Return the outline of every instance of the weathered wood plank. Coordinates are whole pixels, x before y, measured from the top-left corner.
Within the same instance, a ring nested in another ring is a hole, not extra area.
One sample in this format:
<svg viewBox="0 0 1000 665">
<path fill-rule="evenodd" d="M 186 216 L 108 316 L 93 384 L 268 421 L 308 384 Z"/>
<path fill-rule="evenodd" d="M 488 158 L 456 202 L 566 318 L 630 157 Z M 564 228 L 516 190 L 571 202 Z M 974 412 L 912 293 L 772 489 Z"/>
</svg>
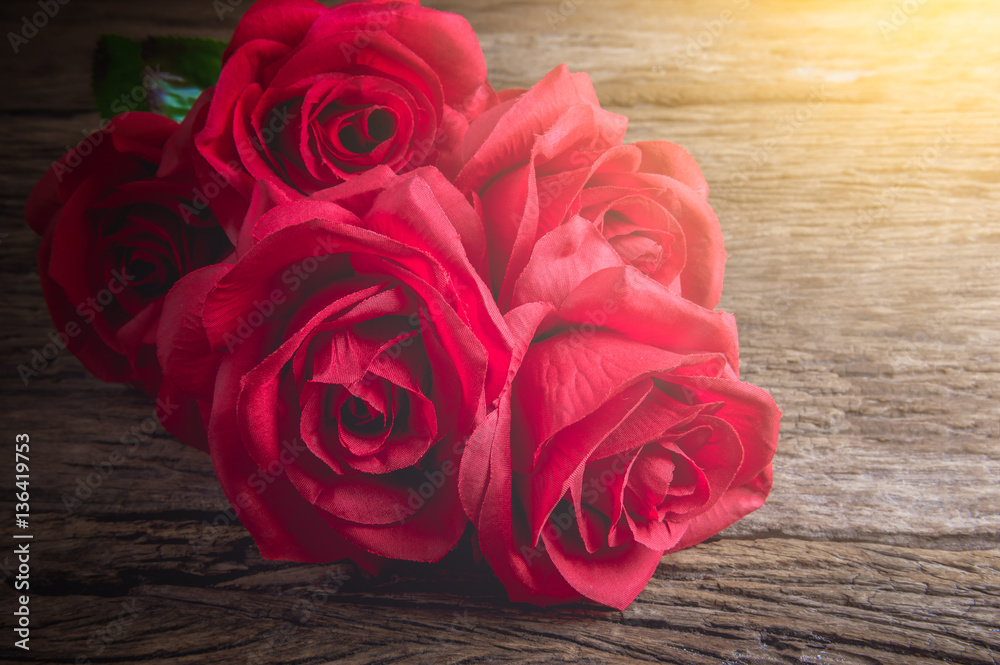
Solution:
<svg viewBox="0 0 1000 665">
<path fill-rule="evenodd" d="M 149 4 L 105 0 L 69 4 L 15 56 L 6 49 L 3 60 L 13 93 L 0 100 L 0 266 L 1 437 L 32 433 L 33 649 L 26 661 L 221 663 L 244 662 L 320 663 L 627 662 L 706 663 L 992 663 L 1000 661 L 1000 405 L 1000 96 L 999 11 L 987 0 L 920 3 L 895 26 L 893 1 L 680 0 L 553 0 L 545 3 L 436 0 L 424 3 L 464 14 L 480 34 L 495 86 L 526 86 L 561 62 L 591 73 L 604 105 L 630 117 L 630 140 L 670 139 L 690 149 L 705 170 L 731 255 L 723 304 L 740 321 L 743 377 L 770 390 L 785 413 L 772 498 L 765 507 L 708 544 L 665 558 L 649 587 L 625 613 L 578 607 L 544 611 L 506 603 L 502 588 L 483 567 L 457 561 L 450 567 L 402 566 L 373 579 L 347 564 L 313 566 L 264 561 L 241 525 L 210 527 L 227 505 L 205 457 L 159 431 L 138 447 L 123 446 L 121 437 L 151 416 L 151 404 L 132 389 L 99 383 L 63 352 L 25 386 L 16 373 L 52 330 L 33 266 L 37 241 L 21 220 L 23 201 L 45 167 L 98 122 L 88 92 L 89 51 L 100 33 L 228 35 L 248 1 L 220 19 L 209 0 Z M 14 29 L 37 4 L 19 0 L 0 5 L 0 27 Z M 62 500 L 90 479 L 90 493 L 69 513 Z M 2 553 L 0 573 L 10 587 L 9 562 Z M 115 451 L 126 458 L 102 476 Z"/>
<path fill-rule="evenodd" d="M 108 652 L 145 662 L 253 662 L 255 655 L 263 662 L 434 663 L 508 662 L 825 663 L 992 663 L 1000 641 L 991 625 L 1000 612 L 998 552 L 956 552 L 846 543 L 820 543 L 786 539 L 722 540 L 671 556 L 634 605 L 623 612 L 575 608 L 550 610 L 504 604 L 502 588 L 480 570 L 459 567 L 446 571 L 423 566 L 405 566 L 396 574 L 372 579 L 351 567 L 264 563 L 239 537 L 232 542 L 233 570 L 228 573 L 165 572 L 157 556 L 143 555 L 153 543 L 136 543 L 138 554 L 124 578 L 74 590 L 74 594 L 39 597 L 39 614 L 64 618 L 54 623 L 44 619 L 38 633 L 45 652 L 68 653 L 86 643 L 94 631 L 116 621 L 124 603 L 135 614 Z M 121 525 L 100 524 L 95 539 L 112 538 Z M 163 635 L 184 634 L 165 652 Z M 166 540 L 158 523 L 149 540 Z M 68 619 L 92 613 L 92 620 Z M 193 569 L 191 562 L 179 561 L 179 566 Z"/>
</svg>

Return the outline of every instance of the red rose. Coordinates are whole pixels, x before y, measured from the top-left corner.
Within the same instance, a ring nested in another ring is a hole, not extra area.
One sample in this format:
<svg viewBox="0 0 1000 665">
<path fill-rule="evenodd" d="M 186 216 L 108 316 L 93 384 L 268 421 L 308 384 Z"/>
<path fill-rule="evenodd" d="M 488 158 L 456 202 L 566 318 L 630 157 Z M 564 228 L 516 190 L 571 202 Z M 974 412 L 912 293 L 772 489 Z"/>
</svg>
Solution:
<svg viewBox="0 0 1000 665">
<path fill-rule="evenodd" d="M 190 271 L 212 264 L 233 249 L 207 209 L 201 216 L 191 214 L 190 203 L 197 190 L 196 180 L 161 176 L 162 163 L 182 158 L 165 156 L 178 125 L 172 120 L 152 113 L 129 113 L 117 117 L 54 163 L 32 191 L 26 206 L 26 220 L 43 238 L 38 255 L 41 284 L 54 322 L 70 349 L 91 373 L 103 380 L 134 383 L 153 396 L 160 390 L 161 373 L 154 346 L 164 297 L 177 280 Z M 170 391 L 164 398 L 173 405 Z M 177 415 L 174 405 L 167 415 Z"/>
<path fill-rule="evenodd" d="M 494 99 L 480 46 L 469 24 L 458 15 L 421 7 L 416 0 L 347 2 L 329 8 L 310 0 L 262 0 L 251 7 L 241 20 L 225 54 L 223 70 L 216 86 L 206 92 L 211 102 L 196 138 L 198 148 L 211 167 L 234 189 L 227 195 L 242 197 L 244 210 L 257 180 L 266 180 L 290 196 L 310 194 L 383 164 L 400 173 L 424 165 L 443 165 L 462 139 L 469 121 Z M 225 224 L 240 222 L 239 211 L 230 198 L 222 208 Z"/>
<path fill-rule="evenodd" d="M 665 142 L 643 142 L 622 146 L 627 119 L 601 110 L 586 74 L 570 74 L 563 65 L 529 90 L 484 113 L 470 128 L 462 151 L 466 160 L 455 184 L 480 199 L 491 247 L 493 277 L 502 309 L 507 309 L 514 277 L 522 270 L 536 239 L 578 214 L 594 222 L 620 255 L 645 273 L 696 303 L 713 309 L 719 302 L 726 256 L 719 223 L 707 201 L 708 187 L 696 162 L 681 147 Z"/>
<path fill-rule="evenodd" d="M 621 145 L 627 126 L 626 118 L 601 109 L 589 77 L 584 73 L 571 74 L 563 64 L 526 92 L 508 91 L 500 94 L 506 101 L 487 111 L 472 123 L 462 148 L 463 165 L 455 181 L 457 187 L 470 195 L 482 209 L 489 238 L 492 280 L 502 311 L 509 306 L 514 280 L 526 263 L 536 240 L 543 233 L 538 181 L 547 177 L 560 177 L 579 181 L 574 185 L 577 191 L 587 178 L 590 166 L 609 148 Z"/>
<path fill-rule="evenodd" d="M 699 167 L 692 157 L 677 145 L 663 141 L 635 143 L 610 149 L 591 166 L 539 178 L 536 185 L 540 201 L 539 236 L 578 214 L 594 222 L 621 257 L 644 273 L 695 303 L 710 309 L 717 307 L 721 295 L 726 254 L 719 222 L 707 201 L 708 187 Z"/>
<path fill-rule="evenodd" d="M 623 610 L 649 581 L 664 553 L 696 544 L 762 505 L 770 488 L 780 412 L 765 391 L 738 381 L 737 337 L 732 315 L 701 308 L 621 262 L 590 222 L 578 217 L 543 237 L 519 281 L 507 322 L 521 341 L 515 350 L 515 370 L 496 408 L 473 435 L 464 453 L 459 483 L 464 507 L 477 528 L 480 548 L 514 600 L 546 605 L 585 598 Z"/>
<path fill-rule="evenodd" d="M 209 439 L 214 469 L 233 507 L 267 558 L 323 562 L 348 557 L 370 567 L 379 557 L 429 561 L 440 559 L 454 545 L 468 523 L 457 495 L 458 464 L 464 440 L 500 392 L 510 360 L 506 329 L 475 264 L 485 273 L 485 240 L 480 220 L 461 194 L 431 167 L 400 176 L 383 166 L 347 183 L 292 202 L 263 182 L 258 189 L 237 250 L 237 263 L 206 268 L 183 279 L 168 297 L 159 350 L 168 377 L 211 408 Z"/>
</svg>

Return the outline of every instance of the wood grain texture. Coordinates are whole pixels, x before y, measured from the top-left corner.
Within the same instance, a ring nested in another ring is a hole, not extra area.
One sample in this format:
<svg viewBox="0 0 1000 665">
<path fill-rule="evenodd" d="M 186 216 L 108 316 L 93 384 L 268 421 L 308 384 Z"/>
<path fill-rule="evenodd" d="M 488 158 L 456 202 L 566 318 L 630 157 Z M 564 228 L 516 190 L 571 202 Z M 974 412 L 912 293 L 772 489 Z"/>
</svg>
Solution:
<svg viewBox="0 0 1000 665">
<path fill-rule="evenodd" d="M 264 561 L 244 528 L 223 518 L 226 503 L 207 458 L 157 429 L 137 447 L 121 444 L 124 434 L 153 425 L 151 404 L 131 388 L 99 383 L 65 352 L 25 386 L 16 371 L 54 330 L 41 295 L 34 256 L 38 242 L 21 220 L 25 196 L 50 163 L 97 124 L 88 88 L 89 51 L 99 33 L 188 34 L 227 38 L 248 0 L 220 19 L 211 0 L 152 3 L 72 0 L 16 55 L 2 45 L 8 94 L 0 99 L 0 268 L 4 289 L 0 310 L 2 437 L 5 452 L 18 431 L 32 435 L 32 651 L 14 653 L 9 629 L 13 594 L 3 594 L 4 654 L 23 662 L 164 663 L 668 663 L 902 665 L 929 663 L 996 664 L 1000 659 L 1000 87 L 1000 7 L 983 1 L 741 0 L 554 0 L 543 3 L 428 0 L 427 5 L 462 13 L 478 31 L 496 87 L 527 86 L 561 62 L 591 73 L 604 106 L 630 117 L 629 140 L 672 139 L 692 152 L 704 169 L 730 251 L 723 305 L 740 324 L 743 377 L 770 390 L 785 413 L 770 502 L 713 541 L 665 558 L 647 589 L 624 613 L 579 606 L 545 611 L 510 603 L 489 571 L 456 555 L 448 567 L 404 565 L 374 579 L 348 564 L 308 565 Z M 19 0 L 0 5 L 0 29 L 15 30 L 38 6 Z M 97 487 L 70 513 L 61 499 L 89 479 Z M 0 547 L 0 577 L 12 589 L 12 547 Z M 3 523 L 12 524 L 11 492 L 0 490 Z"/>
</svg>

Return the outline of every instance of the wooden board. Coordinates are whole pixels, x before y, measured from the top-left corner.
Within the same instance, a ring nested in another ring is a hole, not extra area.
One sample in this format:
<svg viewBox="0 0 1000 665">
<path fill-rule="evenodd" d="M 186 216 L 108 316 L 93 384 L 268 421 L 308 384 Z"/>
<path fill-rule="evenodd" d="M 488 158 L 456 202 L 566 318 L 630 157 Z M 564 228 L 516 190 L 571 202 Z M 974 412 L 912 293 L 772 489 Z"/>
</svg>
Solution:
<svg viewBox="0 0 1000 665">
<path fill-rule="evenodd" d="M 88 88 L 89 53 L 99 33 L 188 34 L 227 38 L 248 1 L 220 17 L 210 0 L 151 3 L 95 0 L 70 2 L 16 54 L 2 46 L 6 95 L 0 99 L 0 268 L 4 289 L 0 313 L 3 467 L 9 479 L 14 433 L 32 436 L 31 652 L 14 651 L 9 629 L 15 594 L 3 594 L 4 653 L 23 662 L 262 663 L 615 663 L 838 664 L 989 663 L 1000 662 L 1000 109 L 1000 7 L 989 0 L 709 0 L 553 0 L 543 3 L 429 0 L 426 5 L 461 12 L 477 28 L 496 87 L 528 86 L 560 62 L 591 73 L 604 106 L 631 117 L 629 140 L 668 139 L 691 150 L 705 171 L 730 252 L 723 305 L 740 322 L 743 376 L 771 391 L 784 413 L 772 498 L 765 507 L 709 543 L 666 557 L 646 591 L 624 613 L 581 606 L 551 610 L 512 605 L 488 570 L 457 558 L 446 568 L 406 565 L 374 579 L 349 564 L 307 565 L 265 561 L 240 524 L 206 528 L 227 505 L 206 458 L 159 430 L 135 449 L 120 444 L 123 434 L 151 422 L 151 404 L 133 389 L 97 382 L 65 351 L 25 386 L 16 373 L 54 329 L 42 298 L 34 258 L 38 240 L 22 222 L 23 203 L 32 185 L 54 159 L 97 124 Z M 0 5 L 0 29 L 16 31 L 37 4 L 19 0 Z M 100 468 L 110 472 L 70 514 L 61 500 Z M 0 548 L 0 578 L 13 588 L 13 545 Z M 13 524 L 12 489 L 1 492 L 4 524 Z M 125 461 L 107 466 L 116 451 Z"/>
</svg>

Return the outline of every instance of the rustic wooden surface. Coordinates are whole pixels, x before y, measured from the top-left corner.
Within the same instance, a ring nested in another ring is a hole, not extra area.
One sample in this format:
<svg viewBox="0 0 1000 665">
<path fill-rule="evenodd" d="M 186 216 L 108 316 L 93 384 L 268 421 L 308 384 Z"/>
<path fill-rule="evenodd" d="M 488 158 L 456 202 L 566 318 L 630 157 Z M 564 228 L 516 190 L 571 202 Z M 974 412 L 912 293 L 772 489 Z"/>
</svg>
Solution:
<svg viewBox="0 0 1000 665">
<path fill-rule="evenodd" d="M 631 117 L 630 139 L 670 139 L 688 148 L 704 167 L 730 253 L 723 304 L 740 322 L 745 378 L 770 390 L 785 412 L 772 497 L 764 508 L 709 543 L 665 558 L 648 588 L 624 613 L 580 607 L 544 611 L 508 603 L 501 586 L 481 567 L 456 563 L 450 570 L 410 565 L 373 580 L 348 564 L 317 566 L 264 561 L 241 525 L 205 528 L 226 505 L 207 458 L 159 431 L 135 450 L 121 445 L 121 435 L 150 422 L 151 406 L 140 393 L 94 380 L 65 352 L 25 387 L 15 372 L 53 329 L 39 289 L 34 254 L 38 241 L 22 222 L 22 206 L 32 184 L 61 152 L 97 123 L 87 85 L 90 48 L 99 33 L 229 35 L 248 0 L 220 20 L 211 0 L 152 3 L 71 0 L 16 56 L 2 44 L 5 95 L 0 100 L 0 231 L 3 483 L 11 479 L 13 434 L 28 431 L 32 438 L 31 652 L 12 649 L 13 594 L 3 593 L 3 658 L 26 662 L 161 663 L 669 663 L 903 665 L 938 662 L 995 665 L 1000 659 L 1000 162 L 1000 8 L 991 0 L 715 0 L 505 2 L 430 0 L 425 4 L 463 13 L 480 35 L 495 86 L 527 86 L 560 62 L 591 73 L 604 105 Z M 71 514 L 60 499 L 117 451 L 126 457 Z M 12 588 L 12 488 L 0 490 L 6 544 L 0 550 L 4 588 Z M 0 5 L 0 29 L 16 31 L 35 1 L 15 0 Z"/>
</svg>

